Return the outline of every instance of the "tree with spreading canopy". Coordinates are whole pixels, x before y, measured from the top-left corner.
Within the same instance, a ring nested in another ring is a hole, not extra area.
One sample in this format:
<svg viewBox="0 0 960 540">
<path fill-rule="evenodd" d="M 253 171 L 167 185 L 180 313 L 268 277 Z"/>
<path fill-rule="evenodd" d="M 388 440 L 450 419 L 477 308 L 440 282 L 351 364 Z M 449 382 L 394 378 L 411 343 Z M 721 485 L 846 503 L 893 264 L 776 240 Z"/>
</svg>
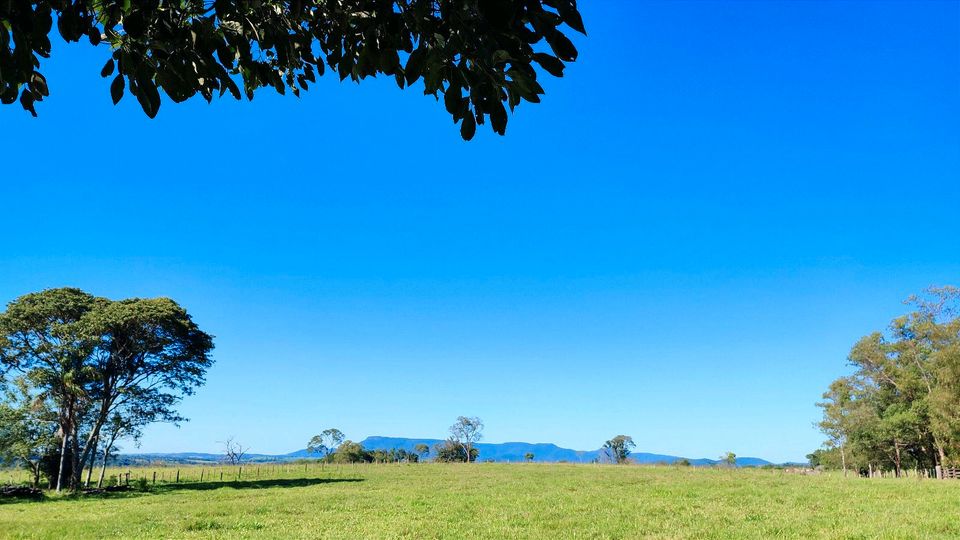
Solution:
<svg viewBox="0 0 960 540">
<path fill-rule="evenodd" d="M 356 81 L 375 75 L 392 76 L 401 89 L 422 80 L 424 93 L 442 100 L 464 139 L 471 140 L 478 125 L 489 121 L 496 134 L 505 134 L 508 107 L 511 111 L 523 101 L 538 103 L 544 91 L 537 77 L 542 71 L 561 78 L 566 63 L 576 61 L 578 53 L 563 28 L 586 34 L 575 0 L 146 0 L 44 0 L 0 2 L 0 103 L 18 103 L 36 117 L 35 103 L 50 95 L 49 84 L 40 70 L 42 60 L 51 56 L 51 31 L 55 21 L 58 34 L 67 42 L 86 40 L 111 52 L 100 75 L 111 79 L 110 94 L 116 104 L 128 90 L 151 119 L 160 111 L 161 91 L 177 103 L 199 94 L 206 102 L 227 93 L 252 100 L 256 89 L 267 87 L 297 96 L 328 69 L 341 79 Z"/>
<path fill-rule="evenodd" d="M 325 461 L 331 453 L 335 451 L 340 444 L 343 443 L 345 436 L 339 429 L 333 428 L 329 428 L 311 438 L 306 449 L 308 453 L 322 453 L 322 457 Z"/>
<path fill-rule="evenodd" d="M 414 448 L 415 453 L 418 455 L 420 460 L 422 460 L 428 456 L 430 452 L 430 446 L 424 443 L 417 443 Z"/>
<path fill-rule="evenodd" d="M 72 489 L 79 488 L 82 468 L 92 466 L 104 436 L 110 433 L 111 418 L 118 414 L 125 419 L 118 425 L 130 435 L 146 423 L 157 421 L 177 422 L 182 419 L 173 411 L 176 404 L 204 383 L 205 372 L 211 365 L 212 337 L 201 331 L 182 307 L 169 298 L 111 300 L 94 296 L 74 288 L 59 288 L 25 295 L 11 302 L 0 316 L 0 371 L 17 371 L 33 386 L 32 393 L 48 402 L 57 415 L 60 442 L 59 461 L 55 485 L 59 491 L 67 482 Z"/>
<path fill-rule="evenodd" d="M 604 443 L 603 448 L 604 453 L 609 460 L 615 463 L 620 464 L 627 463 L 629 455 L 635 446 L 632 437 L 624 435 L 618 435 Z"/>
<path fill-rule="evenodd" d="M 477 417 L 471 417 L 459 416 L 454 424 L 449 429 L 451 436 L 450 440 L 463 448 L 463 454 L 468 462 L 475 461 L 474 446 L 482 437 L 482 432 L 484 425 L 481 419 Z"/>
<path fill-rule="evenodd" d="M 860 339 L 853 347 L 848 358 L 855 371 L 833 382 L 820 403 L 824 416 L 819 426 L 828 438 L 819 458 L 822 463 L 838 462 L 845 470 L 852 465 L 862 470 L 891 469 L 898 477 L 905 468 L 931 469 L 960 463 L 960 321 L 957 310 L 960 305 L 960 290 L 955 287 L 930 288 L 925 295 L 912 297 L 906 302 L 914 307 L 911 312 L 892 321 L 887 332 L 874 332 Z M 838 452 L 839 459 L 831 459 Z"/>
</svg>

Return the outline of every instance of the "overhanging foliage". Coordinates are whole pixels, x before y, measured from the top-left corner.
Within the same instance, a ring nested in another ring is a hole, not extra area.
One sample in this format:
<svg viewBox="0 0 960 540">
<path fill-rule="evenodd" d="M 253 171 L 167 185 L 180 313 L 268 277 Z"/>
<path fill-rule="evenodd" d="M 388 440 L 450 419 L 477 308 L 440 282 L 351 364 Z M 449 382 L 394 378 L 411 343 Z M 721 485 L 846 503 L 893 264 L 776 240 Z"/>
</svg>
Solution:
<svg viewBox="0 0 960 540">
<path fill-rule="evenodd" d="M 100 74 L 113 79 L 109 90 L 115 104 L 129 91 L 151 119 L 160 111 L 161 91 L 177 103 L 199 94 L 209 102 L 215 96 L 252 97 L 262 86 L 297 95 L 328 70 L 355 81 L 380 74 L 391 76 L 402 89 L 422 79 L 425 93 L 442 99 L 465 139 L 472 139 L 477 125 L 489 121 L 494 131 L 502 135 L 506 130 L 507 114 L 524 100 L 537 103 L 544 91 L 537 79 L 537 67 L 560 78 L 566 63 L 577 59 L 577 50 L 560 28 L 586 32 L 575 0 L 134 0 L 62 0 L 32 1 L 0 0 L 0 101 L 5 104 L 19 103 L 36 117 L 35 103 L 50 95 L 47 80 L 41 72 L 41 59 L 50 57 L 52 26 L 68 43 L 85 39 L 94 45 L 106 45 L 112 51 Z"/>
</svg>

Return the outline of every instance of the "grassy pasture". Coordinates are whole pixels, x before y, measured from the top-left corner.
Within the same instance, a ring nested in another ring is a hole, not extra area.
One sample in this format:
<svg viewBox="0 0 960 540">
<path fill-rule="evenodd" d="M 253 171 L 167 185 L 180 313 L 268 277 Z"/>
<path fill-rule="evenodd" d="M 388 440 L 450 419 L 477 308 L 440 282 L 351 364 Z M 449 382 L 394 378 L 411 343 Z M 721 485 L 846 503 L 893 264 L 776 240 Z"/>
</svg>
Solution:
<svg viewBox="0 0 960 540">
<path fill-rule="evenodd" d="M 41 502 L 0 502 L 0 538 L 606 538 L 960 538 L 960 482 L 916 479 L 845 479 L 838 475 L 804 476 L 769 470 L 731 470 L 664 467 L 520 464 L 396 464 L 330 467 L 294 466 L 272 470 L 263 465 L 257 479 L 254 466 L 246 466 L 240 481 L 229 482 L 233 469 L 225 468 L 223 484 L 209 467 L 201 484 L 198 468 L 182 469 L 180 484 L 159 483 L 147 492 L 80 497 L 51 497 Z M 131 478 L 151 477 L 153 469 L 134 469 Z M 171 481 L 174 469 L 165 468 L 162 477 Z"/>
</svg>

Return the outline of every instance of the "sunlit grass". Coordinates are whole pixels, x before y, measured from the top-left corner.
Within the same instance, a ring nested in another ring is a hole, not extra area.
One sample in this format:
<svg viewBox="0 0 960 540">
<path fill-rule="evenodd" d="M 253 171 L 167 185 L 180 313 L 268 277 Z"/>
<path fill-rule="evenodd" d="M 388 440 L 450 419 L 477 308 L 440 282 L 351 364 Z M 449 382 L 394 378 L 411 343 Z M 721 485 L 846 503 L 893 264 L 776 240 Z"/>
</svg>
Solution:
<svg viewBox="0 0 960 540">
<path fill-rule="evenodd" d="M 292 466 L 274 470 L 261 465 L 259 480 L 254 466 L 245 466 L 239 483 L 227 481 L 236 470 L 224 467 L 224 483 L 219 483 L 219 469 L 204 468 L 204 483 L 199 483 L 199 468 L 181 468 L 181 484 L 159 483 L 146 493 L 128 493 L 97 497 L 51 497 L 45 502 L 0 503 L 0 536 L 15 538 L 534 538 L 960 538 L 960 482 L 913 479 L 845 479 L 837 475 L 805 476 L 770 470 L 731 470 L 663 467 L 522 464 L 400 465 Z M 152 477 L 152 469 L 134 469 L 130 477 Z"/>
</svg>

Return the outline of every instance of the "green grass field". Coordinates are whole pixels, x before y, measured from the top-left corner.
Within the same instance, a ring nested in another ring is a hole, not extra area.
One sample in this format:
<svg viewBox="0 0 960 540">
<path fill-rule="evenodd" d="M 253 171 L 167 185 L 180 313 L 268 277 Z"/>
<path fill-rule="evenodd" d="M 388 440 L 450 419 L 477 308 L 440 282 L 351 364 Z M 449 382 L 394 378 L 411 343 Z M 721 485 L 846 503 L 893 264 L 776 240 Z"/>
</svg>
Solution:
<svg viewBox="0 0 960 540">
<path fill-rule="evenodd" d="M 198 482 L 198 469 L 183 470 L 181 484 L 158 484 L 147 492 L 80 497 L 51 497 L 41 502 L 0 502 L 0 537 L 9 538 L 609 538 L 960 538 L 960 482 L 911 479 L 845 479 L 837 475 L 805 476 L 770 470 L 736 470 L 626 466 L 511 464 L 401 464 L 314 468 L 263 469 L 258 480 L 254 468 L 245 467 L 243 481 L 220 483 L 214 470 L 214 482 Z M 135 470 L 133 476 L 152 476 L 151 470 Z"/>
</svg>

